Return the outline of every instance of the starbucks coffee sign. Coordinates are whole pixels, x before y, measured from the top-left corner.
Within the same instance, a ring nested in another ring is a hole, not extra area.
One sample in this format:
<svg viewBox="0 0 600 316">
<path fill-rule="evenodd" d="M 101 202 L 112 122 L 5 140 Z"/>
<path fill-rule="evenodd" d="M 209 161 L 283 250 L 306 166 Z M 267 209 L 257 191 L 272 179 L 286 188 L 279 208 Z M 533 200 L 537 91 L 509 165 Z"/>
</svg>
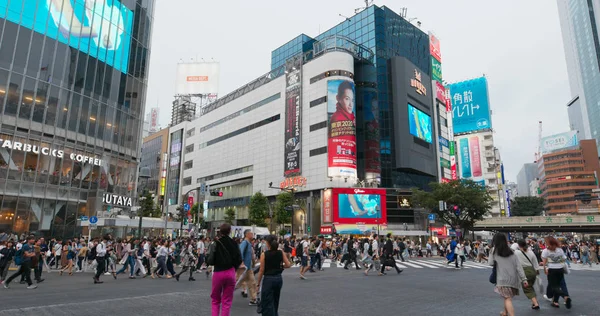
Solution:
<svg viewBox="0 0 600 316">
<path fill-rule="evenodd" d="M 55 149 L 43 146 L 39 146 L 21 142 L 16 141 L 6 140 L 0 139 L 0 147 L 2 148 L 21 151 L 31 153 L 44 155 L 47 156 L 51 156 L 59 158 L 63 158 L 65 154 L 63 150 Z M 73 153 L 72 152 L 69 156 L 70 159 L 84 164 L 91 164 L 97 166 L 103 166 L 103 161 L 95 157 L 89 156 Z"/>
<path fill-rule="evenodd" d="M 113 194 L 109 193 L 105 193 L 103 196 L 103 203 L 111 205 L 120 206 L 127 206 L 131 207 L 132 205 L 132 198 Z"/>
</svg>

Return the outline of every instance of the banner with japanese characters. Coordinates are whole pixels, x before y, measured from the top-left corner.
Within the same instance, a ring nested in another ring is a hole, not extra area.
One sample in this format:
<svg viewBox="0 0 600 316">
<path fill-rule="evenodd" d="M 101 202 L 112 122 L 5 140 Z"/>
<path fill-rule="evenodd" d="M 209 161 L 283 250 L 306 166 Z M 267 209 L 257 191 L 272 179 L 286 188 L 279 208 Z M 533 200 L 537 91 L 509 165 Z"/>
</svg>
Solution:
<svg viewBox="0 0 600 316">
<path fill-rule="evenodd" d="M 353 81 L 347 80 L 330 80 L 327 85 L 328 89 L 327 99 L 328 101 L 328 115 L 329 119 L 328 130 L 328 176 L 333 177 L 356 178 L 357 172 L 357 164 L 355 102 L 355 87 Z"/>
<path fill-rule="evenodd" d="M 481 77 L 461 82 L 451 84 L 447 87 L 450 91 L 450 97 L 452 104 L 452 111 L 453 115 L 452 120 L 454 134 L 466 133 L 475 131 L 491 129 L 492 125 L 488 93 L 487 78 Z"/>
<path fill-rule="evenodd" d="M 285 128 L 284 141 L 284 176 L 287 177 L 301 174 L 301 110 L 301 85 L 302 79 L 301 75 L 302 61 L 302 56 L 296 56 L 286 61 L 286 81 L 285 120 L 284 124 Z"/>
</svg>

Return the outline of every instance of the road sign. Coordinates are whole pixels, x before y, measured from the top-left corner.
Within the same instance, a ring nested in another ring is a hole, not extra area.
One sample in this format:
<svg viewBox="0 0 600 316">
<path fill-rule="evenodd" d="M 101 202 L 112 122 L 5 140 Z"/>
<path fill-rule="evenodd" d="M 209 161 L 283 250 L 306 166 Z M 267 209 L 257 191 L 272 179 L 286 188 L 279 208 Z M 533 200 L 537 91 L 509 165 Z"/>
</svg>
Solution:
<svg viewBox="0 0 600 316">
<path fill-rule="evenodd" d="M 88 217 L 86 216 L 81 216 L 80 220 L 81 218 L 81 221 L 88 221 Z"/>
<path fill-rule="evenodd" d="M 428 219 L 431 221 L 435 221 L 436 216 L 434 215 L 436 214 L 431 213 L 433 214 L 430 214 L 428 215 Z"/>
<path fill-rule="evenodd" d="M 96 216 L 92 216 L 89 218 L 89 222 L 92 224 L 96 224 L 98 222 L 98 218 Z"/>
<path fill-rule="evenodd" d="M 185 203 L 184 206 L 184 211 L 186 211 L 186 212 L 190 210 L 190 205 L 187 203 Z"/>
</svg>

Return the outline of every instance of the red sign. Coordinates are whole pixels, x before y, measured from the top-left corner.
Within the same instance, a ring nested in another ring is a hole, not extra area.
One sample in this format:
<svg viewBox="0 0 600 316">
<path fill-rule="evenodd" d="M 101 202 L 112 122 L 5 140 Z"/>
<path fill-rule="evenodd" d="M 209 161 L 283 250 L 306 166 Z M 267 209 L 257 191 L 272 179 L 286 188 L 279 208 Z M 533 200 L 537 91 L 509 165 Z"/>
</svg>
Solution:
<svg viewBox="0 0 600 316">
<path fill-rule="evenodd" d="M 442 183 L 448 183 L 452 181 L 453 180 L 449 179 L 443 177 L 441 180 Z"/>
<path fill-rule="evenodd" d="M 451 174 L 452 180 L 454 180 L 458 179 L 457 176 L 456 158 L 455 156 L 451 156 Z"/>
<path fill-rule="evenodd" d="M 320 231 L 321 234 L 332 234 L 333 230 L 332 226 L 321 226 Z"/>
<path fill-rule="evenodd" d="M 451 112 L 452 111 L 451 100 L 450 98 L 446 98 L 445 100 L 446 104 L 446 110 L 447 112 Z"/>
<path fill-rule="evenodd" d="M 330 223 L 333 221 L 332 212 L 332 191 L 330 190 L 324 190 L 323 193 L 323 223 Z"/>
<path fill-rule="evenodd" d="M 446 104 L 446 95 L 445 88 L 440 82 L 436 81 L 435 80 L 436 86 L 436 97 L 437 99 L 445 104 Z"/>
<path fill-rule="evenodd" d="M 286 179 L 280 183 L 280 188 L 283 189 L 292 189 L 298 187 L 305 187 L 307 183 L 307 179 L 301 176 L 297 176 L 295 177 L 286 178 Z"/>
<path fill-rule="evenodd" d="M 438 236 L 445 236 L 447 235 L 446 231 L 447 231 L 446 227 L 431 227 L 431 233 L 433 234 L 437 233 Z"/>
<path fill-rule="evenodd" d="M 194 204 L 194 197 L 192 196 L 188 196 L 188 204 L 190 205 L 190 209 Z"/>
<path fill-rule="evenodd" d="M 386 189 L 356 188 L 332 188 L 333 220 L 334 224 L 354 224 L 387 225 L 386 193 Z"/>
<path fill-rule="evenodd" d="M 441 58 L 440 43 L 439 39 L 437 39 L 437 37 L 431 33 L 429 34 L 430 40 L 430 53 L 435 59 L 441 63 L 442 62 Z"/>
</svg>

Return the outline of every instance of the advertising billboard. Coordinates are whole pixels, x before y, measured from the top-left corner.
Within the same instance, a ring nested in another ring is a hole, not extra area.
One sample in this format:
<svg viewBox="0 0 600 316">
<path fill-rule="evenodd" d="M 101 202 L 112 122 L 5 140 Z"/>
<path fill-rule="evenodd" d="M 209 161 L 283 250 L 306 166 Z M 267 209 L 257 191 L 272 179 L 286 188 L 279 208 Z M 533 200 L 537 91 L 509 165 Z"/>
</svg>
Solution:
<svg viewBox="0 0 600 316">
<path fill-rule="evenodd" d="M 156 108 L 152 108 L 151 110 L 151 114 L 150 131 L 153 132 L 157 132 L 159 113 L 159 109 L 158 107 Z"/>
<path fill-rule="evenodd" d="M 175 93 L 180 95 L 195 94 L 209 95 L 218 93 L 219 84 L 220 66 L 219 62 L 193 62 L 189 63 L 178 63 L 176 73 L 176 89 Z"/>
<path fill-rule="evenodd" d="M 379 116 L 379 110 L 376 90 L 367 90 L 363 92 L 363 109 L 365 129 L 365 177 L 368 182 L 372 182 L 372 180 L 380 181 L 381 170 L 380 157 L 380 139 Z"/>
<path fill-rule="evenodd" d="M 125 73 L 127 72 L 131 39 L 133 12 L 116 0 L 98 0 L 94 1 L 74 0 L 48 0 L 44 1 L 28 0 L 0 0 L 0 17 L 63 43 L 91 56 Z"/>
<path fill-rule="evenodd" d="M 430 43 L 430 52 L 431 56 L 441 63 L 442 59 L 441 58 L 440 41 L 439 40 L 433 33 L 429 33 Z"/>
<path fill-rule="evenodd" d="M 577 131 L 570 131 L 568 132 L 562 133 L 542 138 L 540 146 L 542 155 L 543 154 L 571 147 L 578 146 L 579 142 L 577 134 Z"/>
<path fill-rule="evenodd" d="M 323 190 L 323 197 L 322 199 L 323 203 L 322 222 L 325 223 L 332 223 L 333 221 L 333 211 L 332 194 L 332 190 L 330 189 L 326 189 L 328 190 Z"/>
<path fill-rule="evenodd" d="M 446 90 L 444 86 L 439 81 L 435 81 L 436 87 L 436 98 L 441 102 L 445 104 L 446 104 Z"/>
<path fill-rule="evenodd" d="M 455 134 L 465 133 L 479 130 L 490 129 L 492 126 L 488 94 L 487 79 L 483 77 L 478 78 L 448 85 L 450 92 L 450 97 L 452 102 L 453 122 L 453 129 Z"/>
<path fill-rule="evenodd" d="M 442 70 L 441 63 L 438 61 L 432 56 L 431 58 L 432 70 L 432 79 L 436 81 L 437 82 L 442 82 Z"/>
<path fill-rule="evenodd" d="M 420 110 L 416 108 L 410 104 L 408 104 L 409 130 L 412 135 L 417 137 L 429 143 L 432 143 L 432 127 L 431 120 L 430 116 Z"/>
<path fill-rule="evenodd" d="M 470 134 L 456 137 L 457 141 L 457 147 L 458 161 L 457 161 L 460 177 L 462 179 L 469 179 L 476 182 L 480 182 L 485 186 L 485 182 L 483 175 L 485 159 L 482 150 L 483 137 L 476 134 Z"/>
<path fill-rule="evenodd" d="M 284 176 L 286 177 L 300 174 L 301 170 L 301 87 L 302 79 L 301 75 L 302 63 L 302 58 L 299 56 L 286 60 L 286 100 L 284 129 Z"/>
<path fill-rule="evenodd" d="M 356 177 L 357 172 L 356 125 L 355 112 L 356 114 L 354 95 L 355 97 L 355 87 L 353 82 L 348 80 L 331 80 L 327 82 L 328 88 L 327 98 L 328 104 L 328 176 L 333 177 Z"/>
<path fill-rule="evenodd" d="M 383 225 L 387 223 L 386 197 L 386 193 L 385 189 L 353 188 L 334 188 L 332 191 L 333 213 L 333 221 L 336 225 L 341 224 L 376 224 Z"/>
</svg>

